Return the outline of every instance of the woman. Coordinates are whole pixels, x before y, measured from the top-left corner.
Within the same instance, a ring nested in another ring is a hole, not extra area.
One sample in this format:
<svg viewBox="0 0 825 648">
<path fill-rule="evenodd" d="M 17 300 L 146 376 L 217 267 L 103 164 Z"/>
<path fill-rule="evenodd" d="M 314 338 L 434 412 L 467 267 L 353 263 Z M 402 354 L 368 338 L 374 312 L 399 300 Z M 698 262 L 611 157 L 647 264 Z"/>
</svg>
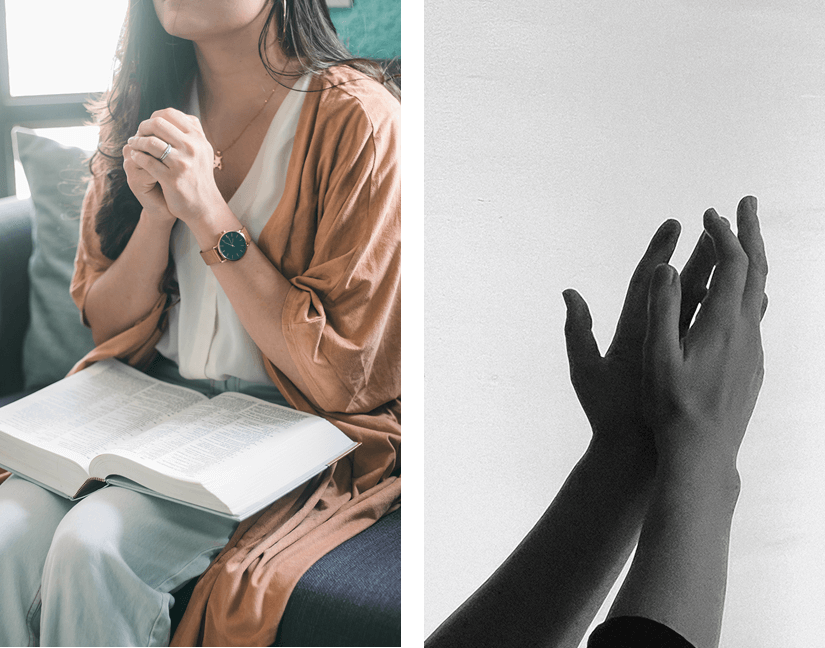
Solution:
<svg viewBox="0 0 825 648">
<path fill-rule="evenodd" d="M 112 356 L 159 376 L 213 394 L 229 387 L 325 416 L 362 445 L 352 455 L 240 526 L 195 510 L 117 488 L 104 489 L 75 505 L 14 476 L 0 487 L 3 599 L 0 644 L 159 645 L 168 642 L 171 592 L 215 562 L 199 584 L 174 639 L 177 644 L 271 645 L 291 587 L 314 561 L 400 503 L 400 208 L 397 152 L 398 102 L 382 85 L 384 75 L 366 62 L 353 60 L 337 39 L 324 0 L 132 0 L 123 32 L 114 87 L 98 111 L 102 142 L 91 164 L 93 176 L 84 204 L 72 294 L 98 345 L 73 370 Z"/>
<path fill-rule="evenodd" d="M 680 276 L 669 264 L 680 231 L 676 221 L 668 221 L 656 232 L 631 281 L 613 341 L 604 358 L 598 350 L 587 305 L 576 291 L 564 291 L 568 310 L 565 331 L 572 383 L 593 430 L 591 444 L 544 515 L 497 571 L 427 639 L 428 648 L 468 646 L 578 646 L 635 546 L 634 560 L 605 621 L 589 638 L 589 648 L 715 648 L 719 641 L 725 592 L 731 523 L 740 487 L 736 458 L 762 383 L 763 365 L 760 325 L 767 303 L 764 293 L 767 265 L 754 197 L 744 197 L 737 208 L 738 236 L 712 208 L 704 214 L 705 232 Z"/>
</svg>

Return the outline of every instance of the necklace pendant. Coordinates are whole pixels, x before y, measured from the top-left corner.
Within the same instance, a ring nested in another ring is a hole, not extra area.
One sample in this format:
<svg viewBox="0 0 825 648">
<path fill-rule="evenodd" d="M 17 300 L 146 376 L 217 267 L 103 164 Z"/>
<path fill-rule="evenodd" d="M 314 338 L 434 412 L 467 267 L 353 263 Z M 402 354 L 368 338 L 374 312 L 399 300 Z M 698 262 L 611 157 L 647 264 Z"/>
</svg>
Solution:
<svg viewBox="0 0 825 648">
<path fill-rule="evenodd" d="M 222 155 L 220 151 L 215 151 L 214 155 L 213 164 L 213 168 L 220 170 L 222 170 Z"/>
</svg>

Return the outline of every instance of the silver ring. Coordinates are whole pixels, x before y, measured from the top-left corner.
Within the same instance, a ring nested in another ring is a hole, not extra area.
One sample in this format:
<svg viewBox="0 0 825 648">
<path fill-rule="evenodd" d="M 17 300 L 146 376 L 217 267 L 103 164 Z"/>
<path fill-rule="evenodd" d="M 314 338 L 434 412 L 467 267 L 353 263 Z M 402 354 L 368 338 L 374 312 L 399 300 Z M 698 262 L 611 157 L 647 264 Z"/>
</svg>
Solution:
<svg viewBox="0 0 825 648">
<path fill-rule="evenodd" d="M 161 156 L 160 155 L 159 161 L 163 162 L 164 160 L 172 149 L 172 145 L 167 143 L 166 149 L 165 150 Z"/>
</svg>

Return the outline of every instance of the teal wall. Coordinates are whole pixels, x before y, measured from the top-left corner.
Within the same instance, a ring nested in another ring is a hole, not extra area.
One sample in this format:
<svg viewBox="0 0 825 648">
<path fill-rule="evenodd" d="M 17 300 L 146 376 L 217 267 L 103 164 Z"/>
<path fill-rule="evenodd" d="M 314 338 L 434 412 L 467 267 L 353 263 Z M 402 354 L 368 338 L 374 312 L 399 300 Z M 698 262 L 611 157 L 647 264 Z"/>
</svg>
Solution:
<svg viewBox="0 0 825 648">
<path fill-rule="evenodd" d="M 330 9 L 331 16 L 340 37 L 354 55 L 371 58 L 392 58 L 401 56 L 401 0 L 353 0 L 353 7 L 349 9 Z"/>
</svg>

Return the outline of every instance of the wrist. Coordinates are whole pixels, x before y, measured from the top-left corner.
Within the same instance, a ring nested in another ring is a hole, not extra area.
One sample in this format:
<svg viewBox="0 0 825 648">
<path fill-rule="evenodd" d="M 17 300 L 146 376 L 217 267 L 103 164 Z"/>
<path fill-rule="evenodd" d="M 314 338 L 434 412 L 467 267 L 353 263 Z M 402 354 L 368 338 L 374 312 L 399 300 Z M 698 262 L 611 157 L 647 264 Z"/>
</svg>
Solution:
<svg viewBox="0 0 825 648">
<path fill-rule="evenodd" d="M 700 420 L 684 417 L 680 417 L 665 423 L 653 425 L 654 437 L 660 461 L 668 462 L 673 468 L 691 470 L 695 465 L 702 471 L 728 471 L 735 468 L 737 457 L 743 434 L 737 426 L 725 421 L 709 420 Z"/>
<path fill-rule="evenodd" d="M 151 210 L 143 207 L 140 216 L 140 221 L 157 233 L 163 233 L 170 234 L 177 218 L 171 215 L 168 211 L 162 210 Z"/>
<path fill-rule="evenodd" d="M 719 506 L 732 512 L 737 501 L 741 487 L 741 480 L 736 463 L 736 458 L 721 452 L 701 453 L 695 450 L 683 449 L 676 452 L 660 452 L 656 468 L 656 488 L 667 497 L 688 500 L 697 505 L 712 507 Z"/>
<path fill-rule="evenodd" d="M 657 459 L 655 448 L 652 443 L 644 443 L 625 436 L 613 438 L 598 437 L 594 436 L 585 454 L 590 458 L 607 466 L 617 466 L 631 474 L 640 481 L 653 481 L 656 473 Z"/>
<path fill-rule="evenodd" d="M 212 210 L 196 221 L 187 224 L 197 241 L 201 251 L 213 248 L 217 244 L 220 237 L 223 232 L 239 230 L 244 226 L 224 202 L 224 205 Z"/>
<path fill-rule="evenodd" d="M 607 426 L 592 427 L 593 434 L 590 445 L 592 448 L 622 456 L 630 460 L 643 461 L 652 461 L 655 466 L 656 458 L 656 448 L 653 433 L 649 427 L 641 422 L 632 422 L 627 421 Z"/>
</svg>

